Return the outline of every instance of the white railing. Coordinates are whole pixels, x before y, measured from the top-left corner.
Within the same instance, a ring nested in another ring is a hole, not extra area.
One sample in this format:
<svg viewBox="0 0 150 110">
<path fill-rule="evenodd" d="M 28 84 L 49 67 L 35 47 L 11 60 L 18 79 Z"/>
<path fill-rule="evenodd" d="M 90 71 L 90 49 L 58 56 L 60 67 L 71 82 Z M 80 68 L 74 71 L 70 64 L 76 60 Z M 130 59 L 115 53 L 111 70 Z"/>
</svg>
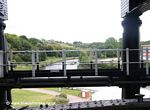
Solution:
<svg viewBox="0 0 150 110">
<path fill-rule="evenodd" d="M 67 72 L 67 66 L 70 65 L 76 64 L 78 63 L 80 65 L 89 65 L 86 67 L 89 67 L 95 70 L 95 76 L 99 75 L 98 74 L 99 68 L 100 67 L 99 65 L 113 64 L 117 66 L 118 66 L 119 69 L 123 69 L 123 67 L 124 63 L 126 67 L 126 75 L 129 76 L 130 74 L 130 64 L 137 64 L 144 65 L 145 63 L 146 75 L 149 75 L 149 62 L 150 64 L 149 57 L 149 50 L 148 48 L 144 49 L 130 49 L 130 51 L 127 47 L 127 49 L 101 49 L 77 50 L 41 50 L 23 51 L 11 51 L 5 52 L 9 57 L 9 63 L 7 64 L 3 64 L 3 53 L 1 50 L 0 55 L 0 72 L 3 73 L 3 66 L 7 66 L 11 67 L 12 70 L 13 68 L 13 66 L 24 65 L 30 65 L 32 68 L 32 76 L 35 77 L 35 72 L 38 67 L 39 69 L 39 66 L 54 65 L 62 65 L 62 69 L 64 73 L 64 76 L 66 76 Z M 136 51 L 140 53 L 140 61 L 138 62 L 130 62 L 129 58 L 131 57 L 129 55 L 131 51 Z M 59 60 L 55 61 L 55 58 L 51 60 L 53 60 L 53 62 L 49 61 L 43 61 L 45 62 L 40 61 L 40 55 L 43 55 L 44 53 L 48 55 L 46 56 L 51 56 L 52 59 L 55 54 L 56 59 L 59 58 Z M 16 56 L 18 55 L 23 57 L 23 56 L 27 55 L 31 60 L 26 62 L 14 62 L 15 58 L 15 54 Z M 116 57 L 114 61 L 113 59 L 115 58 L 108 58 L 110 59 L 105 58 L 105 59 L 101 57 L 102 53 L 104 53 L 108 54 L 108 52 L 112 52 L 114 54 L 115 52 Z M 77 62 L 71 61 L 73 62 L 69 62 L 67 61 L 71 58 L 76 59 L 81 59 L 79 58 L 84 57 L 86 58 L 78 62 Z M 124 51 L 125 53 L 126 58 L 123 62 L 122 59 L 122 55 Z M 146 51 L 146 60 L 143 60 L 143 58 Z M 3 77 L 2 73 L 1 75 L 0 73 L 0 77 Z M 94 68 L 92 67 L 95 66 Z M 83 57 L 82 55 L 83 53 Z"/>
<path fill-rule="evenodd" d="M 4 75 L 3 70 L 4 72 L 3 68 L 4 70 L 3 65 L 3 51 L 0 51 L 0 78 L 4 77 Z"/>
</svg>

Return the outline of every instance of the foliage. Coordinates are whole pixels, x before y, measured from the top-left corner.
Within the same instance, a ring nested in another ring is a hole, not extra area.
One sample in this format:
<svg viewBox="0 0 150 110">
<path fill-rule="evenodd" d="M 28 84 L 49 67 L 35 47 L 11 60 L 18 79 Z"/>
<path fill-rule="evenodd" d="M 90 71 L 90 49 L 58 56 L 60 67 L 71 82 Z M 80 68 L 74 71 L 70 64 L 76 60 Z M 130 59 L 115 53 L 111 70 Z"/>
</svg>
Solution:
<svg viewBox="0 0 150 110">
<path fill-rule="evenodd" d="M 67 95 L 64 93 L 59 94 L 61 95 L 56 96 L 54 100 L 56 104 L 66 104 L 70 101 L 67 99 Z"/>
<path fill-rule="evenodd" d="M 18 51 L 35 50 L 54 50 L 71 49 L 75 49 L 75 48 L 72 44 L 60 42 L 52 40 L 43 40 L 45 39 L 40 40 L 35 38 L 28 38 L 28 37 L 24 35 L 18 36 L 14 34 L 10 34 L 6 33 L 5 36 L 7 38 L 8 44 L 10 50 Z M 27 53 L 28 52 L 24 53 L 15 53 L 14 58 L 13 56 L 13 61 L 18 62 L 27 62 L 31 61 L 31 53 Z M 47 57 L 47 56 L 52 57 L 60 57 L 63 55 L 61 54 L 56 52 L 55 54 L 55 52 L 50 54 L 45 52 L 41 53 L 39 53 L 39 60 L 41 61 L 45 61 Z M 68 56 L 73 56 L 77 55 L 76 53 L 74 54 L 70 52 L 70 54 L 68 51 L 67 56 L 70 57 Z"/>
<path fill-rule="evenodd" d="M 59 97 L 64 98 L 68 99 L 67 98 L 67 95 L 65 93 L 61 93 L 59 96 Z"/>
<path fill-rule="evenodd" d="M 88 62 L 89 61 L 89 57 L 87 52 L 83 51 L 82 50 L 79 57 L 79 61 L 82 62 Z"/>
<path fill-rule="evenodd" d="M 118 47 L 118 43 L 116 39 L 112 37 L 111 37 L 107 39 L 106 38 L 105 44 L 105 48 L 108 49 L 117 49 Z M 106 57 L 112 57 L 110 58 L 115 57 L 117 56 L 117 52 L 113 51 L 110 51 L 106 52 Z"/>
<path fill-rule="evenodd" d="M 119 43 L 114 37 L 110 37 L 104 42 L 99 42 L 87 43 L 83 43 L 79 41 L 75 41 L 73 44 L 74 46 L 78 48 L 91 49 L 113 49 L 122 48 L 121 44 L 122 46 L 122 39 L 119 39 Z M 104 52 L 98 53 L 98 57 L 100 58 L 111 57 L 116 57 L 117 53 L 116 55 L 117 52 L 113 51 L 108 51 L 110 52 Z"/>
<path fill-rule="evenodd" d="M 104 69 L 115 69 L 113 68 L 117 69 L 118 67 L 118 65 L 113 63 L 113 62 L 108 63 L 110 64 L 98 64 L 98 67 Z"/>
<path fill-rule="evenodd" d="M 57 104 L 66 104 L 70 101 L 69 100 L 65 98 L 55 97 L 54 102 Z"/>
<path fill-rule="evenodd" d="M 14 34 L 10 34 L 6 33 L 5 35 L 7 39 L 8 43 L 9 49 L 14 50 L 18 50 L 16 51 L 23 50 L 55 50 L 70 49 L 75 50 L 100 49 L 112 49 L 121 48 L 122 43 L 122 39 L 120 37 L 119 42 L 113 37 L 108 38 L 105 42 L 99 42 L 87 43 L 83 43 L 79 41 L 76 41 L 72 43 L 74 44 L 65 43 L 60 41 L 48 40 L 41 39 L 41 40 L 34 38 L 28 38 L 28 37 L 24 35 L 18 36 Z M 67 58 L 68 57 L 79 57 L 79 60 L 83 62 L 87 62 L 89 60 L 89 56 L 87 52 L 82 52 L 80 53 L 76 51 L 72 52 L 70 51 L 66 53 Z M 13 58 L 14 61 L 19 62 L 23 61 L 26 62 L 31 61 L 31 54 L 27 53 L 23 53 L 25 54 L 15 54 Z M 48 58 L 46 57 L 62 57 L 62 53 L 60 52 L 46 53 L 40 53 L 39 55 L 39 59 L 40 61 L 44 61 Z M 106 52 L 102 51 L 103 52 L 98 53 L 98 58 L 116 57 L 117 53 L 116 51 L 110 51 Z M 143 42 L 142 44 L 150 44 L 148 40 L 147 42 Z"/>
</svg>

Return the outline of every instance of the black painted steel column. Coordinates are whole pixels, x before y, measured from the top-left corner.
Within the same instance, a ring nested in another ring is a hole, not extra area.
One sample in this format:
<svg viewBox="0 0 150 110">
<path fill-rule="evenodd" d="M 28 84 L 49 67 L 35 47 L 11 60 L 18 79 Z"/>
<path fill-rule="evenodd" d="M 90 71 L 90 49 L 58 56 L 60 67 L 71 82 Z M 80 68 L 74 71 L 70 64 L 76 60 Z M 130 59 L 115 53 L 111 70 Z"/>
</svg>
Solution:
<svg viewBox="0 0 150 110">
<path fill-rule="evenodd" d="M 122 24 L 124 29 L 123 38 L 123 49 L 124 49 L 128 48 L 129 50 L 132 49 L 139 49 L 140 47 L 140 41 L 139 28 L 142 23 L 140 19 L 139 20 L 139 16 L 133 16 L 129 15 L 131 16 L 126 16 L 123 21 Z M 127 99 L 135 98 L 135 94 L 141 93 L 140 92 L 140 86 L 138 85 L 127 85 L 122 88 L 122 98 Z M 137 80 L 139 78 L 139 74 L 135 73 L 135 69 L 136 70 L 140 68 L 140 64 L 136 63 L 131 63 L 133 64 L 129 64 L 129 76 L 127 76 L 127 79 L 133 80 Z M 138 50 L 131 50 L 133 51 L 129 51 L 129 62 L 139 62 L 140 60 L 140 51 Z M 126 63 L 126 52 L 124 50 L 122 58 L 124 63 L 125 61 Z M 127 73 L 126 68 L 126 64 L 123 64 L 123 70 L 126 74 Z"/>
<path fill-rule="evenodd" d="M 6 89 L 0 88 L 0 108 L 3 110 L 7 109 L 6 108 L 7 96 L 7 94 Z"/>
<path fill-rule="evenodd" d="M 2 109 L 6 109 L 7 95 L 7 88 L 0 88 L 0 108 Z M 4 36 L 4 30 L 6 26 L 5 27 L 5 23 L 3 23 L 3 20 L 0 20 L 0 50 L 5 51 L 5 47 Z M 0 74 L 4 74 L 6 70 L 6 68 L 4 68 L 3 73 Z M 5 54 L 4 53 L 3 59 L 5 59 Z M 4 60 L 3 64 L 4 63 L 5 65 L 6 61 Z"/>
<path fill-rule="evenodd" d="M 7 89 L 7 101 L 11 102 L 10 103 L 11 105 L 12 101 L 12 97 L 11 92 L 11 88 Z"/>
</svg>

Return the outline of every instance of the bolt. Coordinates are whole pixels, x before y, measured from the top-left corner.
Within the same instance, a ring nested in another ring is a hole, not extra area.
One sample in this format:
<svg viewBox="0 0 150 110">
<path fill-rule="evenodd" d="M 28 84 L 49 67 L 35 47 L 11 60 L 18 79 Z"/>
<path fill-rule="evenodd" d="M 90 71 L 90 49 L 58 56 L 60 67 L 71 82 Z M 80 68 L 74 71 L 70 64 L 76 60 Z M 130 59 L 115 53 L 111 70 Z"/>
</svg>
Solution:
<svg viewBox="0 0 150 110">
<path fill-rule="evenodd" d="M 102 101 L 100 100 L 101 107 L 103 107 L 104 106 Z"/>
<path fill-rule="evenodd" d="M 95 104 L 98 104 L 96 103 L 98 102 L 94 101 Z"/>
<path fill-rule="evenodd" d="M 143 97 L 146 95 L 140 94 L 135 94 L 135 96 L 136 96 L 139 103 L 142 103 L 143 101 Z"/>
<path fill-rule="evenodd" d="M 47 105 L 46 103 L 45 108 L 48 108 L 48 104 Z"/>
<path fill-rule="evenodd" d="M 40 108 L 43 108 L 43 105 L 41 103 Z"/>
</svg>

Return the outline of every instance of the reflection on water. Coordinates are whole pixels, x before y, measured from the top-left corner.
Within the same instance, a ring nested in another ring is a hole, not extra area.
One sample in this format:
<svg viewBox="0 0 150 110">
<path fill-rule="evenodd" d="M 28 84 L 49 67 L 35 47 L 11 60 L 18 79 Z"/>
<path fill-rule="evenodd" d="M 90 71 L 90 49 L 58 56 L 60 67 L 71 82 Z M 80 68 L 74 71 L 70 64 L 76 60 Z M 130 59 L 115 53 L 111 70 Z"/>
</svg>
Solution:
<svg viewBox="0 0 150 110">
<path fill-rule="evenodd" d="M 66 63 L 67 64 L 66 69 L 69 69 L 67 70 L 72 69 L 77 69 L 78 65 L 79 65 L 78 60 L 79 59 L 74 59 L 72 60 L 67 60 Z M 62 63 L 60 62 L 56 63 L 55 63 L 51 65 L 45 67 L 44 70 L 62 70 L 63 66 L 62 68 Z"/>
</svg>

